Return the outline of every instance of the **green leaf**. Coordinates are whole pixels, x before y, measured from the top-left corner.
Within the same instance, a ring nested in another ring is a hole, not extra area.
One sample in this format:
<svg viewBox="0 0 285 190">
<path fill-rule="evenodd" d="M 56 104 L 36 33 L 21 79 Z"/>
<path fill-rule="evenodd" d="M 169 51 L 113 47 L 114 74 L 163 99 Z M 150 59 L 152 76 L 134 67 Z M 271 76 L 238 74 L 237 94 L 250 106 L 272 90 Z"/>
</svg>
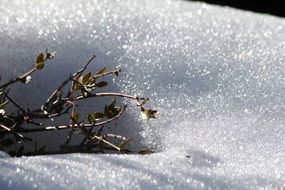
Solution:
<svg viewBox="0 0 285 190">
<path fill-rule="evenodd" d="M 80 115 L 78 112 L 73 112 L 70 117 L 70 119 L 73 121 L 71 122 L 77 123 L 77 121 Z"/>
<path fill-rule="evenodd" d="M 81 78 L 80 79 L 79 77 L 78 82 L 76 82 L 74 86 L 75 90 L 81 90 L 82 89 L 82 85 L 81 82 L 83 77 Z"/>
<path fill-rule="evenodd" d="M 91 72 L 87 73 L 87 74 L 83 76 L 81 83 L 83 84 L 87 84 L 91 76 Z"/>
<path fill-rule="evenodd" d="M 42 52 L 37 56 L 36 61 L 36 69 L 40 70 L 44 68 L 44 55 Z"/>
<path fill-rule="evenodd" d="M 40 62 L 36 64 L 36 69 L 39 70 L 43 69 L 44 67 L 44 62 Z"/>
<path fill-rule="evenodd" d="M 99 71 L 94 75 L 98 77 L 100 76 L 106 72 L 106 67 L 105 67 Z"/>
<path fill-rule="evenodd" d="M 36 63 L 43 62 L 44 62 L 44 54 L 42 52 L 37 56 L 36 61 Z"/>
<path fill-rule="evenodd" d="M 112 102 L 110 103 L 108 107 L 110 108 L 108 109 L 113 109 L 115 106 L 116 102 L 116 98 L 113 98 Z"/>
<path fill-rule="evenodd" d="M 101 88 L 107 86 L 108 84 L 108 83 L 104 81 L 102 82 L 96 83 L 95 87 L 97 87 Z"/>
<path fill-rule="evenodd" d="M 110 119 L 118 115 L 121 110 L 121 108 L 117 107 L 115 107 L 111 109 L 107 107 L 108 108 L 104 107 L 106 108 L 105 111 L 105 116 L 109 119 Z"/>
<path fill-rule="evenodd" d="M 2 141 L 1 140 L 0 145 L 7 147 L 11 146 L 14 142 L 12 139 L 6 139 Z"/>
<path fill-rule="evenodd" d="M 88 114 L 87 118 L 89 123 L 93 124 L 97 122 L 98 120 L 102 119 L 105 115 L 103 113 L 99 112 L 94 112 L 96 113 L 92 113 Z"/>
<path fill-rule="evenodd" d="M 143 119 L 147 119 L 147 120 L 151 118 L 155 118 L 154 119 L 156 118 L 157 110 L 149 109 L 142 109 L 141 114 Z"/>
<path fill-rule="evenodd" d="M 88 122 L 91 124 L 92 124 L 96 123 L 96 119 L 94 118 L 93 114 L 88 114 L 87 117 Z"/>
<path fill-rule="evenodd" d="M 110 108 L 106 105 L 105 105 L 104 109 L 104 113 L 108 118 L 109 109 Z"/>
<path fill-rule="evenodd" d="M 100 119 L 104 117 L 104 114 L 101 112 L 96 112 L 93 114 L 96 119 Z"/>
</svg>

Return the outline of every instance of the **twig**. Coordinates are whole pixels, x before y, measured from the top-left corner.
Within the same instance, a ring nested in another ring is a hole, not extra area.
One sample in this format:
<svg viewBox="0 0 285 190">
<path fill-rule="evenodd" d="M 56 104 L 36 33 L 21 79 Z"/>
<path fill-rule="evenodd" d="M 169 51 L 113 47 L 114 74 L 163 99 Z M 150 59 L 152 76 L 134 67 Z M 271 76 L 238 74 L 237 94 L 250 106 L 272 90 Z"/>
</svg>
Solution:
<svg viewBox="0 0 285 190">
<path fill-rule="evenodd" d="M 86 97 L 85 97 L 81 95 L 76 97 L 76 100 L 79 100 L 87 98 L 97 97 L 112 96 L 122 97 L 129 98 L 135 100 L 143 100 L 146 98 L 141 98 L 139 97 L 126 94 L 122 93 L 116 93 L 107 92 L 103 93 L 97 93 L 91 94 Z"/>
<path fill-rule="evenodd" d="M 1 124 L 0 123 L 0 127 L 7 131 L 9 133 L 15 134 L 14 135 L 19 137 L 20 139 L 24 139 L 24 136 L 19 133 L 18 133 L 13 130 L 12 130 L 16 125 L 15 123 L 12 128 L 12 129 L 5 126 Z"/>
<path fill-rule="evenodd" d="M 82 73 L 86 70 L 88 66 L 93 60 L 96 56 L 94 53 L 89 59 L 83 68 L 77 72 L 74 76 L 78 75 L 76 74 L 82 75 Z"/>
<path fill-rule="evenodd" d="M 32 69 L 26 73 L 14 79 L 13 79 L 6 83 L 0 86 L 0 89 L 3 89 L 12 84 L 22 80 L 36 71 L 36 68 L 34 68 Z"/>
<path fill-rule="evenodd" d="M 21 156 L 25 156 L 42 155 L 52 155 L 59 154 L 76 153 L 100 153 L 103 151 L 98 148 L 98 144 L 84 144 L 80 145 L 69 145 L 62 150 L 54 151 L 49 151 L 33 152 L 29 152 L 21 154 Z M 104 150 L 118 152 L 118 150 L 112 147 L 104 147 Z M 137 153 L 132 151 L 124 149 L 125 150 L 122 150 L 118 153 Z M 93 150 L 96 148 L 98 150 Z"/>
<path fill-rule="evenodd" d="M 136 101 L 137 105 L 138 106 L 142 108 L 142 106 L 140 102 L 138 101 L 143 100 L 148 100 L 148 98 L 135 96 L 130 95 L 122 93 L 116 93 L 106 92 L 104 93 L 97 93 L 89 94 L 89 95 L 85 97 L 81 95 L 76 97 L 76 100 L 81 100 L 86 98 L 99 97 L 104 97 L 109 96 L 107 97 L 112 97 L 112 96 L 132 99 Z"/>
<path fill-rule="evenodd" d="M 111 74 L 115 74 L 117 76 L 118 73 L 121 72 L 121 69 L 117 69 L 103 73 L 99 75 L 98 76 L 101 77 L 106 76 Z M 97 76 L 96 74 L 95 77 L 97 77 Z"/>
<path fill-rule="evenodd" d="M 106 144 L 114 148 L 118 151 L 121 151 L 121 148 L 106 140 L 101 136 L 98 136 L 94 135 L 91 140 L 94 141 L 94 140 L 98 140 L 100 142 L 101 141 Z"/>
<path fill-rule="evenodd" d="M 58 93 L 58 92 L 62 90 L 65 85 L 70 81 L 72 81 L 74 77 L 80 77 L 85 70 L 86 70 L 88 66 L 96 56 L 95 54 L 92 56 L 91 56 L 82 69 L 78 71 L 72 75 L 71 75 L 64 81 L 62 83 L 50 96 L 46 101 L 42 107 L 43 112 L 45 109 L 51 101 Z"/>
<path fill-rule="evenodd" d="M 32 120 L 28 112 L 26 111 L 20 106 L 11 98 L 8 96 L 8 94 L 3 91 L 3 93 L 7 99 L 15 105 L 18 109 L 22 111 L 24 115 L 24 119 L 28 124 L 31 123 L 38 126 L 42 126 L 42 125 L 41 123 L 37 123 L 33 121 Z"/>
<path fill-rule="evenodd" d="M 22 128 L 12 130 L 15 132 L 22 133 L 45 132 L 43 131 L 53 131 L 69 129 L 72 127 L 72 124 L 68 124 L 70 125 L 51 126 L 48 126 L 44 128 L 33 128 L 35 129 L 27 128 Z M 92 124 L 81 124 L 81 126 L 86 128 L 95 127 L 101 126 L 111 122 L 118 119 L 122 114 L 125 110 L 127 106 L 126 104 L 116 116 L 112 118 L 98 123 Z M 74 124 L 74 128 L 78 128 L 80 127 L 79 124 Z M 0 135 L 2 133 L 8 133 L 5 131 L 0 131 Z"/>
</svg>

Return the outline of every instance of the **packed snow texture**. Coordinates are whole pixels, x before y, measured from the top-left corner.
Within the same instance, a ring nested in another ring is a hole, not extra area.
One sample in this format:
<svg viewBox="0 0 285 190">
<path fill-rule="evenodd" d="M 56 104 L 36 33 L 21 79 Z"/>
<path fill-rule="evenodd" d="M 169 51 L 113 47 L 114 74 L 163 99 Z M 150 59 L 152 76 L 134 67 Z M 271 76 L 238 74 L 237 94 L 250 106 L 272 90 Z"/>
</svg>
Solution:
<svg viewBox="0 0 285 190">
<path fill-rule="evenodd" d="M 278 189 L 285 188 L 285 60 L 285 20 L 267 15 L 262 15 L 199 3 L 162 0 L 121 0 L 39 1 L 1 0 L 0 9 L 0 65 L 2 82 L 9 79 L 14 73 L 19 74 L 27 70 L 38 52 L 46 47 L 57 51 L 57 57 L 47 65 L 45 69 L 35 75 L 29 87 L 11 91 L 11 95 L 24 106 L 36 108 L 61 81 L 80 67 L 95 51 L 97 56 L 94 70 L 107 64 L 108 68 L 121 67 L 123 72 L 111 89 L 150 97 L 152 107 L 158 109 L 160 114 L 157 119 L 147 122 L 137 121 L 138 114 L 131 109 L 120 124 L 124 126 L 124 132 L 134 139 L 134 145 L 153 147 L 157 153 L 148 156 L 132 155 L 98 155 L 78 154 L 15 158 L 10 158 L 2 152 L 0 156 L 0 189 L 30 189 L 34 188 L 45 189 L 200 189 Z M 53 138 L 48 141 L 57 141 Z"/>
</svg>

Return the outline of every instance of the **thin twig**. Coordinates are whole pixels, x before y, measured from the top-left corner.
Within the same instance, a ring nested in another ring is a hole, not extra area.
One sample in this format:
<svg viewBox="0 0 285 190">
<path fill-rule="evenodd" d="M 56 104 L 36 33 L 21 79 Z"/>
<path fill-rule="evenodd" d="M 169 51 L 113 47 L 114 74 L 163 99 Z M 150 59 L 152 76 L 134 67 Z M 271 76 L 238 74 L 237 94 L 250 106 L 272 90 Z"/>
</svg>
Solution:
<svg viewBox="0 0 285 190">
<path fill-rule="evenodd" d="M 0 89 L 4 89 L 8 86 L 12 84 L 22 80 L 28 76 L 32 74 L 36 71 L 36 68 L 34 68 L 30 70 L 24 74 L 14 79 L 13 79 L 6 83 L 0 86 Z"/>
<path fill-rule="evenodd" d="M 84 144 L 82 145 L 69 145 L 62 150 L 52 151 L 31 152 L 29 152 L 21 154 L 21 156 L 25 156 L 42 155 L 52 155 L 59 154 L 76 153 L 100 153 L 103 151 L 98 148 L 98 144 Z M 118 152 L 117 149 L 116 149 L 112 147 L 104 147 L 104 150 Z M 124 149 L 125 150 L 122 150 L 118 153 L 136 153 L 136 152 Z M 96 148 L 98 150 L 93 150 Z"/>
<path fill-rule="evenodd" d="M 76 80 L 74 80 L 72 77 L 72 84 L 71 86 L 68 94 L 69 98 L 72 98 L 72 108 L 71 115 L 73 115 L 75 111 L 75 100 L 76 102 L 75 95 L 75 91 L 74 87 L 75 83 L 78 79 L 83 73 L 86 70 L 88 66 L 96 56 L 95 53 L 87 62 L 83 68 L 78 72 L 74 75 L 72 76 L 76 77 Z M 69 133 L 63 146 L 66 146 L 70 141 L 74 131 L 74 121 L 71 120 L 73 119 L 70 119 L 71 125 Z M 82 129 L 79 124 L 80 129 Z"/>
<path fill-rule="evenodd" d="M 121 148 L 108 141 L 103 138 L 101 137 L 103 136 L 98 136 L 94 135 L 91 140 L 98 140 L 100 142 L 101 141 L 106 144 L 114 148 L 118 151 L 121 151 Z"/>
<path fill-rule="evenodd" d="M 42 126 L 42 123 L 37 123 L 33 121 L 32 120 L 28 112 L 26 111 L 20 106 L 11 98 L 8 96 L 8 94 L 3 91 L 3 93 L 8 100 L 14 104 L 17 108 L 23 112 L 25 121 L 29 124 L 30 123 L 31 123 L 38 126 Z"/>
<path fill-rule="evenodd" d="M 32 128 L 34 129 L 28 128 L 22 128 L 12 130 L 15 132 L 24 133 L 42 132 L 47 131 L 54 131 L 61 130 L 70 129 L 72 125 L 70 124 L 68 125 L 52 126 L 48 126 L 44 128 Z M 92 124 L 81 124 L 79 127 L 79 124 L 74 124 L 74 128 L 84 127 L 85 128 L 96 127 L 104 125 L 118 119 L 122 114 L 125 110 L 127 106 L 128 105 L 125 105 L 116 116 L 112 118 L 98 123 Z M 8 133 L 5 131 L 0 131 L 0 135 L 2 133 Z"/>
<path fill-rule="evenodd" d="M 106 76 L 111 74 L 115 74 L 117 76 L 118 73 L 121 72 L 121 69 L 114 69 L 116 70 L 108 71 L 99 75 L 95 75 L 94 77 L 101 77 Z"/>
<path fill-rule="evenodd" d="M 115 93 L 109 92 L 105 92 L 103 93 L 97 93 L 89 94 L 89 95 L 85 97 L 82 95 L 76 97 L 76 100 L 80 100 L 88 98 L 97 97 L 107 97 L 105 96 L 111 97 L 109 96 L 118 97 L 127 98 L 135 100 L 137 104 L 137 106 L 142 107 L 141 103 L 138 101 L 143 100 L 148 100 L 148 98 L 135 96 L 130 95 L 122 93 Z"/>
<path fill-rule="evenodd" d="M 94 53 L 89 59 L 83 68 L 76 73 L 75 76 L 78 74 L 82 75 L 82 73 L 86 70 L 88 66 L 93 60 L 96 56 Z"/>
<path fill-rule="evenodd" d="M 16 125 L 15 123 L 12 128 L 9 128 L 1 124 L 0 125 L 1 129 L 2 128 L 9 133 L 15 134 L 13 135 L 20 137 L 18 138 L 24 139 L 24 136 L 22 134 L 18 133 L 13 130 L 12 130 Z"/>
<path fill-rule="evenodd" d="M 83 68 L 72 75 L 71 75 L 64 81 L 62 83 L 50 96 L 46 101 L 42 107 L 44 111 L 44 108 L 46 108 L 53 98 L 57 95 L 59 91 L 63 89 L 63 88 L 68 82 L 73 80 L 74 76 L 75 77 L 81 76 L 83 72 L 87 69 L 88 66 L 96 56 L 95 53 L 94 55 L 90 57 L 90 58 L 86 63 Z"/>
</svg>

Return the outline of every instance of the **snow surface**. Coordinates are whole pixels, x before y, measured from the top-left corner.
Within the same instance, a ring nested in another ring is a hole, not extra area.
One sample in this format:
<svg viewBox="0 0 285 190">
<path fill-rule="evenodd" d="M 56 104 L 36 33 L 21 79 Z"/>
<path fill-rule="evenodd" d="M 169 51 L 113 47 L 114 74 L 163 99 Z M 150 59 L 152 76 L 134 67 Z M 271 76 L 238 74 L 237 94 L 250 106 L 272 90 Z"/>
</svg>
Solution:
<svg viewBox="0 0 285 190">
<path fill-rule="evenodd" d="M 152 147 L 158 152 L 149 156 L 131 155 L 99 155 L 77 154 L 15 158 L 10 158 L 4 153 L 0 153 L 0 189 L 101 189 L 285 189 L 285 95 L 285 19 L 192 2 L 156 0 L 132 0 L 122 1 L 118 0 L 40 1 L 1 0 L 0 9 L 0 65 L 2 80 L 9 79 L 13 73 L 21 73 L 29 68 L 35 54 L 46 47 L 57 51 L 57 57 L 44 70 L 35 75 L 31 87 L 21 88 L 16 92 L 10 92 L 23 105 L 35 108 L 60 81 L 82 65 L 83 60 L 87 60 L 94 51 L 97 55 L 95 68 L 107 64 L 109 68 L 121 67 L 124 72 L 112 89 L 150 97 L 152 107 L 158 109 L 160 113 L 159 118 L 150 122 L 135 121 L 137 116 L 130 111 L 121 123 L 125 123 L 124 131 L 133 137 L 135 146 L 145 146 Z M 58 141 L 55 139 L 46 139 L 50 141 Z M 36 94 L 39 100 L 33 99 Z"/>
</svg>

